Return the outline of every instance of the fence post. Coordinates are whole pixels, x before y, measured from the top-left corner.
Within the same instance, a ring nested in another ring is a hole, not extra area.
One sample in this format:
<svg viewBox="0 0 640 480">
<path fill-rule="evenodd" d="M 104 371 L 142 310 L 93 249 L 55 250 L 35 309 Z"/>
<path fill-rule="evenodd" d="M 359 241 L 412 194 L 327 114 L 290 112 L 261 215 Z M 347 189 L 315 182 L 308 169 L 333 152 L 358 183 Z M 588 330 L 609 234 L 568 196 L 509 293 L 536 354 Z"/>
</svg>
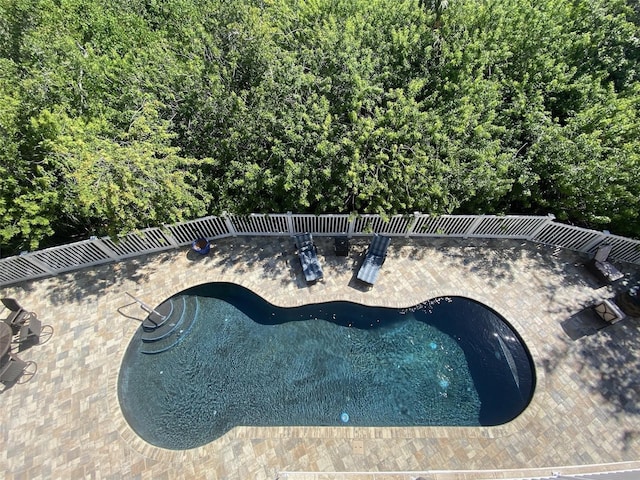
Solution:
<svg viewBox="0 0 640 480">
<path fill-rule="evenodd" d="M 529 241 L 535 241 L 536 236 L 545 228 L 555 220 L 555 216 L 552 214 L 548 214 L 544 222 L 543 222 L 531 233 L 527 239 Z"/>
<path fill-rule="evenodd" d="M 290 211 L 288 211 L 286 215 L 286 219 L 287 227 L 289 234 L 290 235 L 292 235 L 297 232 L 294 231 L 292 216 L 292 212 Z"/>
<path fill-rule="evenodd" d="M 356 216 L 354 216 L 350 218 L 347 231 L 347 237 L 350 238 L 353 236 L 354 232 Z"/>
<path fill-rule="evenodd" d="M 95 246 L 113 260 L 116 261 L 120 260 L 120 257 L 100 239 L 95 236 L 90 236 L 90 240 L 94 246 Z"/>
<path fill-rule="evenodd" d="M 409 238 L 414 232 L 415 226 L 417 225 L 418 221 L 418 217 L 420 217 L 421 213 L 417 211 L 413 213 L 413 219 L 405 235 L 405 238 Z"/>
<path fill-rule="evenodd" d="M 237 232 L 227 212 L 223 212 L 223 217 L 228 231 L 233 237 L 237 237 Z"/>
<path fill-rule="evenodd" d="M 602 243 L 609 235 L 610 237 L 610 232 L 607 230 L 605 230 L 585 246 L 583 247 L 582 252 L 587 253 L 593 248 Z"/>
<path fill-rule="evenodd" d="M 51 268 L 50 266 L 36 258 L 28 251 L 23 251 L 25 252 L 21 252 L 19 256 L 24 259 L 35 267 L 45 271 L 53 276 L 57 275 L 57 271 Z"/>
<path fill-rule="evenodd" d="M 464 232 L 463 237 L 465 239 L 472 234 L 485 217 L 485 215 L 479 215 L 472 223 L 468 229 Z"/>
<path fill-rule="evenodd" d="M 164 225 L 164 228 L 160 231 L 165 239 L 175 248 L 179 247 L 177 240 L 175 238 L 167 227 L 167 225 Z"/>
</svg>

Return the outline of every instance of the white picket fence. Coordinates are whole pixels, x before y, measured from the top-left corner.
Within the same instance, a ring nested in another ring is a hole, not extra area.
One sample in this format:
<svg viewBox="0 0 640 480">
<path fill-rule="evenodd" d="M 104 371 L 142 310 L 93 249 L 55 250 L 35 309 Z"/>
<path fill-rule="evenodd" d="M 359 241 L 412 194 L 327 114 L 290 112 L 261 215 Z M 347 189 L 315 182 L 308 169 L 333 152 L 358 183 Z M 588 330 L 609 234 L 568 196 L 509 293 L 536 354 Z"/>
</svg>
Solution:
<svg viewBox="0 0 640 480">
<path fill-rule="evenodd" d="M 93 237 L 87 240 L 0 259 L 0 286 L 125 259 L 141 255 L 189 245 L 197 238 L 217 239 L 232 236 L 289 236 L 295 233 L 309 232 L 316 236 L 346 235 L 350 237 L 370 235 L 374 232 L 396 237 L 413 237 L 492 238 L 525 240 L 591 254 L 604 242 L 612 245 L 611 259 L 640 265 L 640 241 L 614 235 L 555 222 L 553 216 L 537 216 L 451 215 L 433 216 L 426 214 L 395 215 L 385 219 L 378 215 L 365 214 L 361 215 L 336 214 L 320 215 L 287 213 L 283 214 L 263 214 L 210 216 L 187 222 L 156 228 L 149 228 L 117 239 Z"/>
</svg>

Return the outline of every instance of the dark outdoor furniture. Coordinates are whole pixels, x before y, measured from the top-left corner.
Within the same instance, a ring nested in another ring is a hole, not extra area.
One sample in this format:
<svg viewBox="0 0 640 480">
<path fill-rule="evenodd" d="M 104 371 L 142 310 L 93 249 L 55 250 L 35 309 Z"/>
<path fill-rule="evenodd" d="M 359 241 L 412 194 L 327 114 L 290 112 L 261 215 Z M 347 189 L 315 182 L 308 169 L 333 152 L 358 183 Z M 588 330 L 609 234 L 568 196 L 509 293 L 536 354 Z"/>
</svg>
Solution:
<svg viewBox="0 0 640 480">
<path fill-rule="evenodd" d="M 15 382 L 22 374 L 24 370 L 27 365 L 27 362 L 20 359 L 12 354 L 7 354 L 2 360 L 0 364 L 0 382 L 7 383 Z"/>
<path fill-rule="evenodd" d="M 40 320 L 36 317 L 32 317 L 27 324 L 23 325 L 20 329 L 18 340 L 19 343 L 22 343 L 35 338 L 37 344 L 40 339 L 40 335 L 42 331 L 42 324 Z"/>
<path fill-rule="evenodd" d="M 35 313 L 27 311 L 19 305 L 19 304 L 14 298 L 2 298 L 0 300 L 10 312 L 9 316 L 3 319 L 4 322 L 11 327 L 14 334 L 18 332 L 20 329 L 30 318 L 35 316 Z"/>
<path fill-rule="evenodd" d="M 594 258 L 587 264 L 588 269 L 599 279 L 603 282 L 607 283 L 614 282 L 620 279 L 624 276 L 616 267 L 607 261 L 607 259 L 612 249 L 612 245 L 606 243 L 599 246 Z"/>
<path fill-rule="evenodd" d="M 317 281 L 323 277 L 323 273 L 322 268 L 317 257 L 317 249 L 310 233 L 294 235 L 294 238 L 297 251 L 302 267 L 305 278 L 308 283 Z"/>
<path fill-rule="evenodd" d="M 4 323 L 0 323 L 0 360 L 4 358 L 5 355 L 9 352 L 12 341 L 12 331 L 10 326 Z"/>
<path fill-rule="evenodd" d="M 628 290 L 620 293 L 615 297 L 615 302 L 620 308 L 623 312 L 630 316 L 640 318 L 640 285 L 636 285 Z"/>
<path fill-rule="evenodd" d="M 27 381 L 35 372 L 36 368 L 34 362 L 26 362 L 11 353 L 10 348 L 12 340 L 12 330 L 10 326 L 5 323 L 0 322 L 0 382 L 7 384 L 15 382 L 22 377 L 25 372 L 27 373 Z"/>
<path fill-rule="evenodd" d="M 30 312 L 21 307 L 15 299 L 9 298 L 4 298 L 0 300 L 11 313 L 7 318 L 3 319 L 5 325 L 9 326 L 13 337 L 13 343 L 18 343 L 23 344 L 29 341 L 36 341 L 33 343 L 42 344 L 49 340 L 53 334 L 53 327 L 50 325 L 42 325 L 35 312 Z"/>
<path fill-rule="evenodd" d="M 335 238 L 334 245 L 334 249 L 336 256 L 348 256 L 349 252 L 349 241 L 348 237 L 344 236 L 340 236 Z"/>
<path fill-rule="evenodd" d="M 377 280 L 381 267 L 386 259 L 387 250 L 391 239 L 386 236 L 375 234 L 368 249 L 363 263 L 358 271 L 357 278 L 361 281 L 370 285 L 374 285 Z"/>
</svg>

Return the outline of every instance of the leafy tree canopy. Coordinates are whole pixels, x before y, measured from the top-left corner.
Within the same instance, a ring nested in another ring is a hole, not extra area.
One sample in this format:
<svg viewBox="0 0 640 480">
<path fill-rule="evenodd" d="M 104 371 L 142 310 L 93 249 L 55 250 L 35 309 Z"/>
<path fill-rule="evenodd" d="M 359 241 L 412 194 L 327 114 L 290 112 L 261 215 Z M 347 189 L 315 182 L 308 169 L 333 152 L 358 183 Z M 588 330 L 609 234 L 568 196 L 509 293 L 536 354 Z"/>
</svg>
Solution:
<svg viewBox="0 0 640 480">
<path fill-rule="evenodd" d="M 554 213 L 561 220 L 640 237 L 639 143 L 640 139 L 640 18 L 636 4 L 623 0 L 313 0 L 0 0 L 0 243 L 4 250 L 32 249 L 77 236 L 123 234 L 132 230 L 227 211 L 237 213 L 280 211 L 406 213 Z"/>
</svg>

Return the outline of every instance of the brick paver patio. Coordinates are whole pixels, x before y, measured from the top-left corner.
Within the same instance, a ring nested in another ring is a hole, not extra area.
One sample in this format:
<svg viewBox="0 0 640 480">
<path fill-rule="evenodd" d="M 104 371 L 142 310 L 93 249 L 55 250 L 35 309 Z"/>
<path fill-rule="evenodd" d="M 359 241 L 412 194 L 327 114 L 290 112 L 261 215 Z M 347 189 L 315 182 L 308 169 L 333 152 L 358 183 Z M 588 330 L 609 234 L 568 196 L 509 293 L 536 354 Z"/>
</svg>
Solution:
<svg viewBox="0 0 640 480">
<path fill-rule="evenodd" d="M 40 478 L 144 478 L 277 479 L 371 479 L 367 472 L 386 472 L 375 479 L 406 480 L 420 476 L 431 479 L 501 478 L 640 468 L 640 320 L 632 317 L 596 333 L 577 329 L 583 309 L 598 299 L 613 297 L 612 287 L 599 286 L 582 265 L 586 258 L 570 252 L 524 242 L 468 240 L 417 240 L 394 238 L 376 287 L 365 291 L 353 278 L 369 239 L 355 239 L 349 258 L 333 256 L 332 238 L 316 238 L 326 280 L 307 287 L 290 238 L 237 238 L 220 239 L 207 257 L 198 256 L 185 248 L 0 289 L 0 297 L 13 297 L 56 330 L 49 342 L 16 352 L 22 359 L 36 361 L 39 370 L 29 383 L 12 385 L 1 394 L 0 467 L 7 479 Z M 145 313 L 126 296 L 126 291 L 154 306 L 187 287 L 211 281 L 231 281 L 245 286 L 277 305 L 288 306 L 331 300 L 347 300 L 373 305 L 407 307 L 441 295 L 463 295 L 483 302 L 504 316 L 518 331 L 530 349 L 536 365 L 537 389 L 531 404 L 520 417 L 503 426 L 479 428 L 359 428 L 355 427 L 279 428 L 239 427 L 208 445 L 188 451 L 167 451 L 147 444 L 132 431 L 121 414 L 117 396 L 117 378 L 122 356 L 139 323 L 123 315 L 143 317 Z M 627 275 L 621 287 L 640 278 L 631 265 L 619 265 Z"/>
</svg>

